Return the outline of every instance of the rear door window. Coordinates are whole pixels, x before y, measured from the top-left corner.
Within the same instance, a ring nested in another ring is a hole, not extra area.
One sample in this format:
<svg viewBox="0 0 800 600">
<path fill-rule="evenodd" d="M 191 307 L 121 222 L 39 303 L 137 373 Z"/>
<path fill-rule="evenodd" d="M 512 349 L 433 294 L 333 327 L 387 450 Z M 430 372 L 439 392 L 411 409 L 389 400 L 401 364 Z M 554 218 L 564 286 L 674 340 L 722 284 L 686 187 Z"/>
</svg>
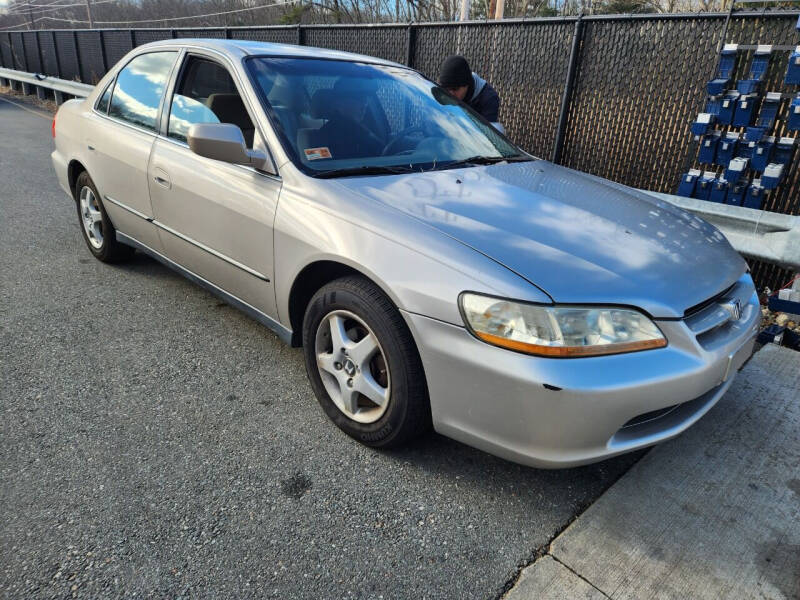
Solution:
<svg viewBox="0 0 800 600">
<path fill-rule="evenodd" d="M 148 53 L 138 56 L 128 63 L 119 73 L 110 104 L 109 115 L 143 128 L 155 131 L 157 126 L 158 110 L 172 67 L 177 56 L 177 51 Z"/>
</svg>

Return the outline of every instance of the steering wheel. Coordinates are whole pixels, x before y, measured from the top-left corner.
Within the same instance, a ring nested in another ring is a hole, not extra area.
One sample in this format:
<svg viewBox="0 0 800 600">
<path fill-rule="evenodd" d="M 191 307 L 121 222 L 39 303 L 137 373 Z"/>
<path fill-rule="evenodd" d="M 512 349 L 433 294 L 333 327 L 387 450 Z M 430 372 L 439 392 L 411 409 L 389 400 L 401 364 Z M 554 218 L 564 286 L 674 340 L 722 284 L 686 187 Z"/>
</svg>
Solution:
<svg viewBox="0 0 800 600">
<path fill-rule="evenodd" d="M 411 133 L 416 132 L 425 133 L 424 128 L 420 125 L 412 125 L 414 126 L 407 127 L 391 136 L 390 139 L 383 149 L 381 153 L 382 156 L 386 156 L 392 154 L 391 150 L 404 138 Z"/>
</svg>

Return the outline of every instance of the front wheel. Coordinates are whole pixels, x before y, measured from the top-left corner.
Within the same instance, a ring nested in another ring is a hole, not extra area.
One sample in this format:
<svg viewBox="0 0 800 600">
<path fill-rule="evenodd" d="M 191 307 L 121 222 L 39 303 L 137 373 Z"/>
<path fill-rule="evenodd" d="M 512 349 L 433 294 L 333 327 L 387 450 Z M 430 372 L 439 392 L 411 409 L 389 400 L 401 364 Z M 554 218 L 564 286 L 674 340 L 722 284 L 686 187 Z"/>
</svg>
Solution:
<svg viewBox="0 0 800 600">
<path fill-rule="evenodd" d="M 415 344 L 406 324 L 396 308 L 379 288 L 362 277 L 348 276 L 327 284 L 314 295 L 307 308 L 303 325 L 303 340 L 306 368 L 317 399 L 329 418 L 348 435 L 369 446 L 386 448 L 400 445 L 428 429 L 430 422 L 430 411 L 424 372 Z"/>
</svg>

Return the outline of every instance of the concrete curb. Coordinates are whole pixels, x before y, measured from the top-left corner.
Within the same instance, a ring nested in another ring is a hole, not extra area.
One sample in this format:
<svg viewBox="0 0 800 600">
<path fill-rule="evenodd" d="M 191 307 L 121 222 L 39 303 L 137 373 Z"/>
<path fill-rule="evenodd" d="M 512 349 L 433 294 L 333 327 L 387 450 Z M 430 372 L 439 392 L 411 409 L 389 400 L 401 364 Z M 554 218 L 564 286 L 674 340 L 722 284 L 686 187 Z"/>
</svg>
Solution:
<svg viewBox="0 0 800 600">
<path fill-rule="evenodd" d="M 769 598 L 774 599 L 800 598 L 800 369 L 800 353 L 769 344 L 762 349 L 738 376 L 730 391 L 708 415 L 681 436 L 652 450 L 550 544 L 549 554 L 527 567 L 505 598 L 511 600 L 560 598 L 663 599 Z"/>
</svg>

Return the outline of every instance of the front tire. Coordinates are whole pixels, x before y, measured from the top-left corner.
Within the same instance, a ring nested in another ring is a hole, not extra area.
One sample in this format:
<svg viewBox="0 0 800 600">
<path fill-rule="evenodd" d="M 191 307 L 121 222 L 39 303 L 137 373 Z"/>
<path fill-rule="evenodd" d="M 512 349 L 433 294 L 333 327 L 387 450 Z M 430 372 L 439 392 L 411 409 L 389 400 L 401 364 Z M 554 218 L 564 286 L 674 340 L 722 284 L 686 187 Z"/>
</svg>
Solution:
<svg viewBox="0 0 800 600">
<path fill-rule="evenodd" d="M 126 260 L 133 255 L 134 249 L 117 241 L 116 232 L 105 210 L 96 187 L 88 173 L 84 171 L 78 176 L 75 187 L 75 200 L 84 240 L 91 253 L 100 261 L 108 263 L 114 263 Z"/>
<path fill-rule="evenodd" d="M 303 323 L 303 341 L 306 369 L 317 399 L 328 417 L 343 431 L 365 445 L 383 448 L 396 447 L 425 432 L 430 426 L 430 410 L 423 367 L 411 334 L 401 315 L 386 295 L 370 281 L 358 276 L 349 276 L 334 281 L 319 289 L 308 304 Z"/>
</svg>

